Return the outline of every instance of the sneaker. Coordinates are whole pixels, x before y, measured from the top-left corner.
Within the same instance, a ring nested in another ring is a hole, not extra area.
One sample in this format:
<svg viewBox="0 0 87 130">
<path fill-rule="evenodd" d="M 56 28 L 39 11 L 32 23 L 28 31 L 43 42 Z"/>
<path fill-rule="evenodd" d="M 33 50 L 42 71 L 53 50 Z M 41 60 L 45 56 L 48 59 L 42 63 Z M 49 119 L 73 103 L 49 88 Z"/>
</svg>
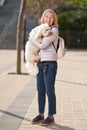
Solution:
<svg viewBox="0 0 87 130">
<path fill-rule="evenodd" d="M 54 118 L 52 118 L 48 116 L 45 120 L 42 121 L 41 125 L 45 126 L 50 125 L 54 123 Z"/>
<path fill-rule="evenodd" d="M 44 116 L 41 116 L 40 114 L 38 115 L 32 120 L 32 124 L 40 123 L 43 119 L 44 121 Z"/>
</svg>

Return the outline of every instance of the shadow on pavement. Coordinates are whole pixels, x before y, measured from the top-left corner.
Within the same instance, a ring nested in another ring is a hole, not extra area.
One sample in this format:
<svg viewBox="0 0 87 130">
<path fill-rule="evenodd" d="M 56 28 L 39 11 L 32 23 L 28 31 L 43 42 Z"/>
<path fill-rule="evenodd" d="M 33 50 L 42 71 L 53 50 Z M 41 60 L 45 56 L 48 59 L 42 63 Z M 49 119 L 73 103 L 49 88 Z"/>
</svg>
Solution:
<svg viewBox="0 0 87 130">
<path fill-rule="evenodd" d="M 67 126 L 62 126 L 56 123 L 53 125 L 47 127 L 51 130 L 76 130 Z"/>
<path fill-rule="evenodd" d="M 87 84 L 83 83 L 75 82 L 62 80 L 56 80 L 60 82 L 64 82 L 70 84 L 78 85 L 83 86 L 87 86 Z"/>
<path fill-rule="evenodd" d="M 47 127 L 51 130 L 76 130 L 67 126 L 62 126 L 56 123 L 52 124 L 54 125 L 46 126 Z M 6 111 L 5 111 L 1 109 L 0 108 L 0 112 L 13 117 L 23 120 L 30 122 L 31 122 L 31 120 L 22 116 L 16 114 Z M 38 125 L 39 125 L 39 124 L 38 123 Z"/>
<path fill-rule="evenodd" d="M 16 114 L 6 111 L 0 109 L 0 113 L 1 112 L 10 116 L 12 116 L 18 118 L 22 120 L 27 120 L 25 121 L 31 122 L 31 120 L 22 116 Z"/>
</svg>

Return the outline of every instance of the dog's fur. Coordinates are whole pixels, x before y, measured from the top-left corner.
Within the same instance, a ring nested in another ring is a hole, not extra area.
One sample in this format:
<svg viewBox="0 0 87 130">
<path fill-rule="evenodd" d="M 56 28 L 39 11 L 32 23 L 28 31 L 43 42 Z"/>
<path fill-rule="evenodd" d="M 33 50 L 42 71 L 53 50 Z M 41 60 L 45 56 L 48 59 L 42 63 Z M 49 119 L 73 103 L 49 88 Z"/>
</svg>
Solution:
<svg viewBox="0 0 87 130">
<path fill-rule="evenodd" d="M 31 75 L 32 75 L 36 76 L 39 71 L 37 66 L 35 62 L 39 61 L 40 59 L 40 57 L 38 53 L 40 50 L 37 46 L 36 46 L 31 42 L 34 41 L 40 43 L 42 39 L 42 37 L 46 37 L 50 35 L 51 35 L 51 30 L 49 26 L 47 25 L 49 24 L 42 24 L 38 26 L 33 29 L 32 30 L 29 35 L 29 39 L 30 39 L 32 40 L 28 40 L 25 47 L 25 57 L 27 65 L 26 63 L 26 65 L 28 69 L 28 73 Z"/>
</svg>

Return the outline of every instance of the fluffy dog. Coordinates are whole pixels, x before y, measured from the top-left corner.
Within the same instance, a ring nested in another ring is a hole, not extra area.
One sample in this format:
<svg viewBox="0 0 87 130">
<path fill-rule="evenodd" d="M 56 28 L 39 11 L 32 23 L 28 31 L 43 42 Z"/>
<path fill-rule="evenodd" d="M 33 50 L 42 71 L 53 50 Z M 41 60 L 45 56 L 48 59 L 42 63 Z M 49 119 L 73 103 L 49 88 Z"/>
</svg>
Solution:
<svg viewBox="0 0 87 130">
<path fill-rule="evenodd" d="M 28 69 L 28 73 L 31 75 L 36 76 L 37 75 L 39 71 L 37 66 L 37 62 L 41 60 L 40 59 L 39 53 L 40 49 L 32 43 L 32 42 L 32 38 L 35 42 L 38 42 L 38 44 L 42 44 L 40 43 L 43 37 L 47 37 L 47 36 L 51 35 L 51 29 L 48 24 L 42 24 L 38 26 L 31 30 L 30 34 L 29 35 L 29 39 L 31 39 L 31 40 L 28 40 L 25 47 L 25 52 L 26 66 Z"/>
</svg>

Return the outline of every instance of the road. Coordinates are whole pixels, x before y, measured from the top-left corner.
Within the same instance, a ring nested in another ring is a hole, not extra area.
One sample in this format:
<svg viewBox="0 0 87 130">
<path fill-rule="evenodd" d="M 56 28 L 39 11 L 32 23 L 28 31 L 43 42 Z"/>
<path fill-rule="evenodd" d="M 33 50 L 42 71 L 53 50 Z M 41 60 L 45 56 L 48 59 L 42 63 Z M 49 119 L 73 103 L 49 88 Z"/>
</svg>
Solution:
<svg viewBox="0 0 87 130">
<path fill-rule="evenodd" d="M 20 4 L 20 0 L 6 0 L 3 6 L 0 7 L 0 48 L 3 49 L 9 49 L 7 48 L 11 49 L 15 49 L 16 47 L 16 38 L 17 22 L 19 12 Z"/>
</svg>

